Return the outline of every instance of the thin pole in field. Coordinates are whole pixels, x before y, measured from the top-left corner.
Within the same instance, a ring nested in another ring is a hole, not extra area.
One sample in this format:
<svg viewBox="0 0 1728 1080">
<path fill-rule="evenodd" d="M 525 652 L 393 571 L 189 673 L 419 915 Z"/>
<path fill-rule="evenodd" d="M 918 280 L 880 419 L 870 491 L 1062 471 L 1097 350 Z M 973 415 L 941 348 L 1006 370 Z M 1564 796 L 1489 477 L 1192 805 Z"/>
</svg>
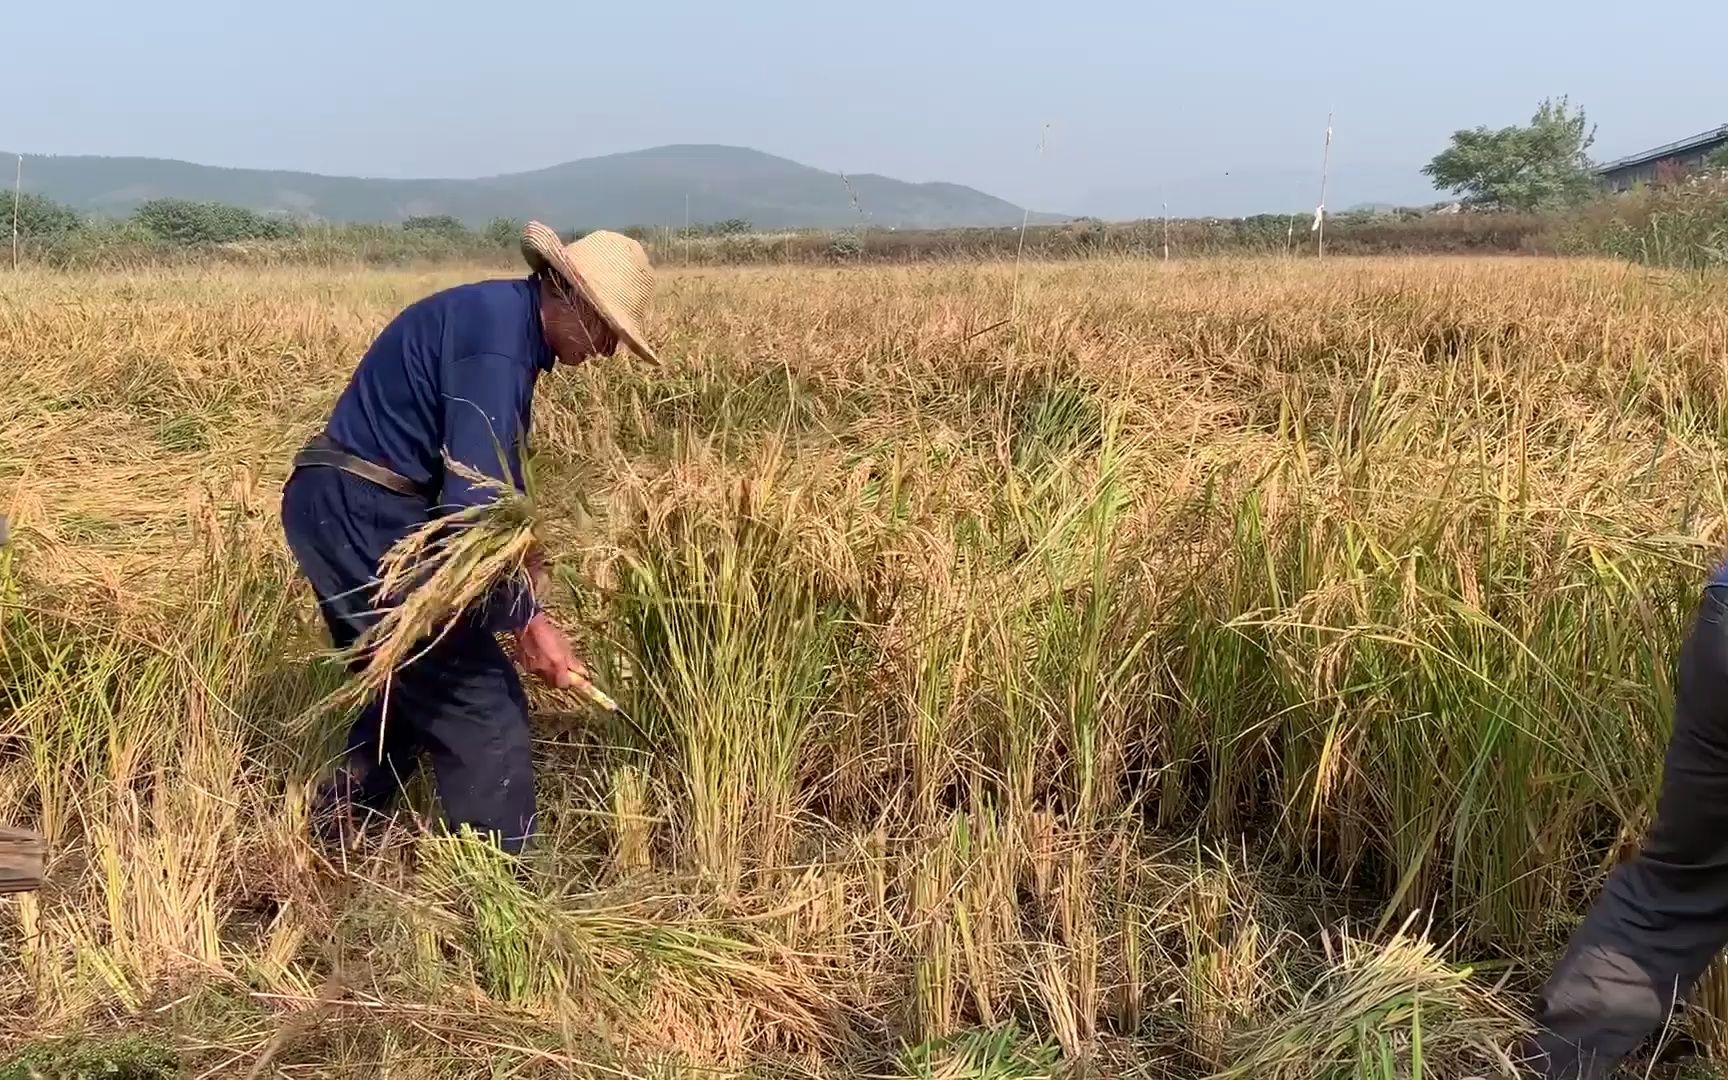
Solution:
<svg viewBox="0 0 1728 1080">
<path fill-rule="evenodd" d="M 1325 136 L 1320 200 L 1316 210 L 1313 228 L 1317 235 L 1317 257 L 1324 257 L 1324 245 L 1327 189 L 1328 185 L 1330 150 L 1333 138 L 1333 112 L 1329 112 Z"/>
<path fill-rule="evenodd" d="M 1169 229 L 1169 214 L 1168 201 L 1162 203 L 1163 255 L 1163 261 L 1168 262 L 1170 258 Z"/>
<path fill-rule="evenodd" d="M 18 270 L 19 260 L 19 227 L 23 158 L 21 154 L 17 157 L 17 164 L 12 227 L 12 266 L 14 271 Z"/>
<path fill-rule="evenodd" d="M 1018 289 L 1025 236 L 1029 222 L 1030 210 L 1029 205 L 1023 208 L 1023 220 L 1018 240 L 1014 270 L 1011 303 L 1011 319 L 1018 316 Z M 1047 138 L 1051 125 L 1047 122 L 1041 127 L 1038 148 L 1039 161 L 1043 159 L 1047 144 Z"/>
<path fill-rule="evenodd" d="M 685 208 L 684 221 L 684 234 L 686 253 L 686 264 L 688 265 L 690 261 L 690 197 L 687 191 L 684 197 Z"/>
<path fill-rule="evenodd" d="M 862 254 L 866 238 L 870 214 L 863 205 L 847 174 L 841 171 L 840 177 L 847 194 L 851 208 L 858 216 L 857 234 L 860 255 Z"/>
</svg>

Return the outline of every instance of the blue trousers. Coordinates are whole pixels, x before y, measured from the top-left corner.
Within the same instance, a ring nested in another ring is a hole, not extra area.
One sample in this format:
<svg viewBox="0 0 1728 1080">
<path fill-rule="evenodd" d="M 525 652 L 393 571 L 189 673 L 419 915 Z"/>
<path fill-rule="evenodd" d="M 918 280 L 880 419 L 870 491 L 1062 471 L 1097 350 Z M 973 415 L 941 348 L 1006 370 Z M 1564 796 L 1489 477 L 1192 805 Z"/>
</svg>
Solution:
<svg viewBox="0 0 1728 1080">
<path fill-rule="evenodd" d="M 452 830 L 467 824 L 482 834 L 492 834 L 506 851 L 518 852 L 533 829 L 535 801 L 527 701 L 514 665 L 493 634 L 476 619 L 463 618 L 433 647 L 396 673 L 387 696 L 366 704 L 350 731 L 343 762 L 321 798 L 364 812 L 385 810 L 417 770 L 421 753 L 430 760 L 446 819 Z M 429 518 L 426 500 L 401 495 L 332 467 L 298 468 L 284 490 L 282 514 L 287 541 L 305 578 L 311 583 L 335 646 L 348 647 L 379 617 L 374 584 L 381 559 L 393 544 Z"/>
</svg>

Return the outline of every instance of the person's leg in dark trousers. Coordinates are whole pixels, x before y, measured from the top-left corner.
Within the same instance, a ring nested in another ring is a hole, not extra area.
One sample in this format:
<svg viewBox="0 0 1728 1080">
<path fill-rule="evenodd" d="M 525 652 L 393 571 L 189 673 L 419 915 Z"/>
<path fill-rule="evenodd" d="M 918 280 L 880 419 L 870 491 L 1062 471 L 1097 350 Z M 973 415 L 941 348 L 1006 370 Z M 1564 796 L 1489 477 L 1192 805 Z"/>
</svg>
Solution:
<svg viewBox="0 0 1728 1080">
<path fill-rule="evenodd" d="M 382 811 L 415 772 L 422 749 L 430 756 L 447 820 L 453 829 L 466 825 L 497 838 L 503 849 L 517 853 L 532 830 L 535 802 L 526 697 L 513 663 L 490 632 L 463 619 L 422 655 L 394 675 L 388 694 L 367 704 L 353 725 L 343 761 L 320 795 L 319 805 L 340 821 L 340 809 Z M 283 518 L 291 549 L 314 589 L 337 647 L 349 646 L 378 617 L 372 587 L 378 564 L 391 545 L 426 519 L 424 505 L 330 468 L 297 472 L 284 492 Z"/>
<path fill-rule="evenodd" d="M 368 703 L 351 726 L 343 756 L 331 778 L 319 789 L 313 809 L 314 816 L 349 815 L 359 819 L 359 825 L 387 812 L 398 794 L 418 772 L 421 747 L 417 733 L 406 721 L 389 722 L 382 698 Z"/>
<path fill-rule="evenodd" d="M 348 649 L 377 618 L 373 586 L 379 561 L 391 545 L 426 515 L 412 501 L 332 468 L 299 469 L 289 480 L 283 496 L 283 524 L 290 549 L 313 590 L 335 648 Z M 417 771 L 420 746 L 412 723 L 386 721 L 383 698 L 369 702 L 352 723 L 342 761 L 314 798 L 313 814 L 329 831 L 351 813 L 382 813 Z"/>
<path fill-rule="evenodd" d="M 1711 587 L 1707 591 L 1679 658 L 1673 733 L 1668 747 L 1656 817 L 1638 855 L 1614 870 L 1540 995 L 1537 1018 L 1541 1031 L 1530 1048 L 1538 1075 L 1565 1080 L 1595 1080 L 1609 1075 L 1618 1063 L 1662 1026 L 1728 940 L 1728 588 Z"/>
<path fill-rule="evenodd" d="M 527 700 L 514 664 L 491 633 L 463 621 L 413 663 L 397 673 L 385 725 L 411 714 L 418 742 L 430 759 L 447 822 L 452 831 L 468 826 L 481 835 L 491 835 L 506 852 L 519 853 L 534 827 L 535 797 Z"/>
</svg>

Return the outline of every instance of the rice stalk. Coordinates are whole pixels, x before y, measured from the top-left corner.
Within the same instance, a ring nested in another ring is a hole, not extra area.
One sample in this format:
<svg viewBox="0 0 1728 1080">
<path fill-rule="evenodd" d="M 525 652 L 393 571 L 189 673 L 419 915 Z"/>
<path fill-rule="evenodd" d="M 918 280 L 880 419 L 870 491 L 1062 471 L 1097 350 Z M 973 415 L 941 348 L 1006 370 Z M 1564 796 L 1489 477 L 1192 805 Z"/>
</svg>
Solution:
<svg viewBox="0 0 1728 1080">
<path fill-rule="evenodd" d="M 432 518 L 394 543 L 381 561 L 371 592 L 378 599 L 372 623 L 350 646 L 336 653 L 354 672 L 354 678 L 321 707 L 351 706 L 388 693 L 393 675 L 426 654 L 480 604 L 512 581 L 533 587 L 528 573 L 529 557 L 535 546 L 536 512 L 531 498 L 508 484 L 448 458 L 444 465 L 490 499 Z"/>
<path fill-rule="evenodd" d="M 1478 1075 L 1518 1076 L 1506 1050 L 1522 1029 L 1519 1019 L 1495 994 L 1475 981 L 1472 971 L 1446 963 L 1436 946 L 1423 935 L 1411 935 L 1409 922 L 1386 942 L 1376 944 L 1341 933 L 1328 937 L 1330 965 L 1316 983 L 1268 1021 L 1233 1035 L 1230 1066 L 1212 1074 L 1211 1080 L 1357 1080 L 1364 1077 L 1407 1078 Z"/>
</svg>

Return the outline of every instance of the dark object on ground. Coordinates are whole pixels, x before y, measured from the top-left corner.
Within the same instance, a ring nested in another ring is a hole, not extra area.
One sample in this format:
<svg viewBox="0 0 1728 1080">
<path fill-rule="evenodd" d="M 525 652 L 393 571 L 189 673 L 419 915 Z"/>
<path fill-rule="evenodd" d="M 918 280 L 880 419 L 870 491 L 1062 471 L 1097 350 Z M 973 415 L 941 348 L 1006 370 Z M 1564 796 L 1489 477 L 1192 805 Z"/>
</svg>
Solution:
<svg viewBox="0 0 1728 1080">
<path fill-rule="evenodd" d="M 0 895 L 33 891 L 41 887 L 43 877 L 44 847 L 41 837 L 30 831 L 0 826 Z"/>
</svg>

